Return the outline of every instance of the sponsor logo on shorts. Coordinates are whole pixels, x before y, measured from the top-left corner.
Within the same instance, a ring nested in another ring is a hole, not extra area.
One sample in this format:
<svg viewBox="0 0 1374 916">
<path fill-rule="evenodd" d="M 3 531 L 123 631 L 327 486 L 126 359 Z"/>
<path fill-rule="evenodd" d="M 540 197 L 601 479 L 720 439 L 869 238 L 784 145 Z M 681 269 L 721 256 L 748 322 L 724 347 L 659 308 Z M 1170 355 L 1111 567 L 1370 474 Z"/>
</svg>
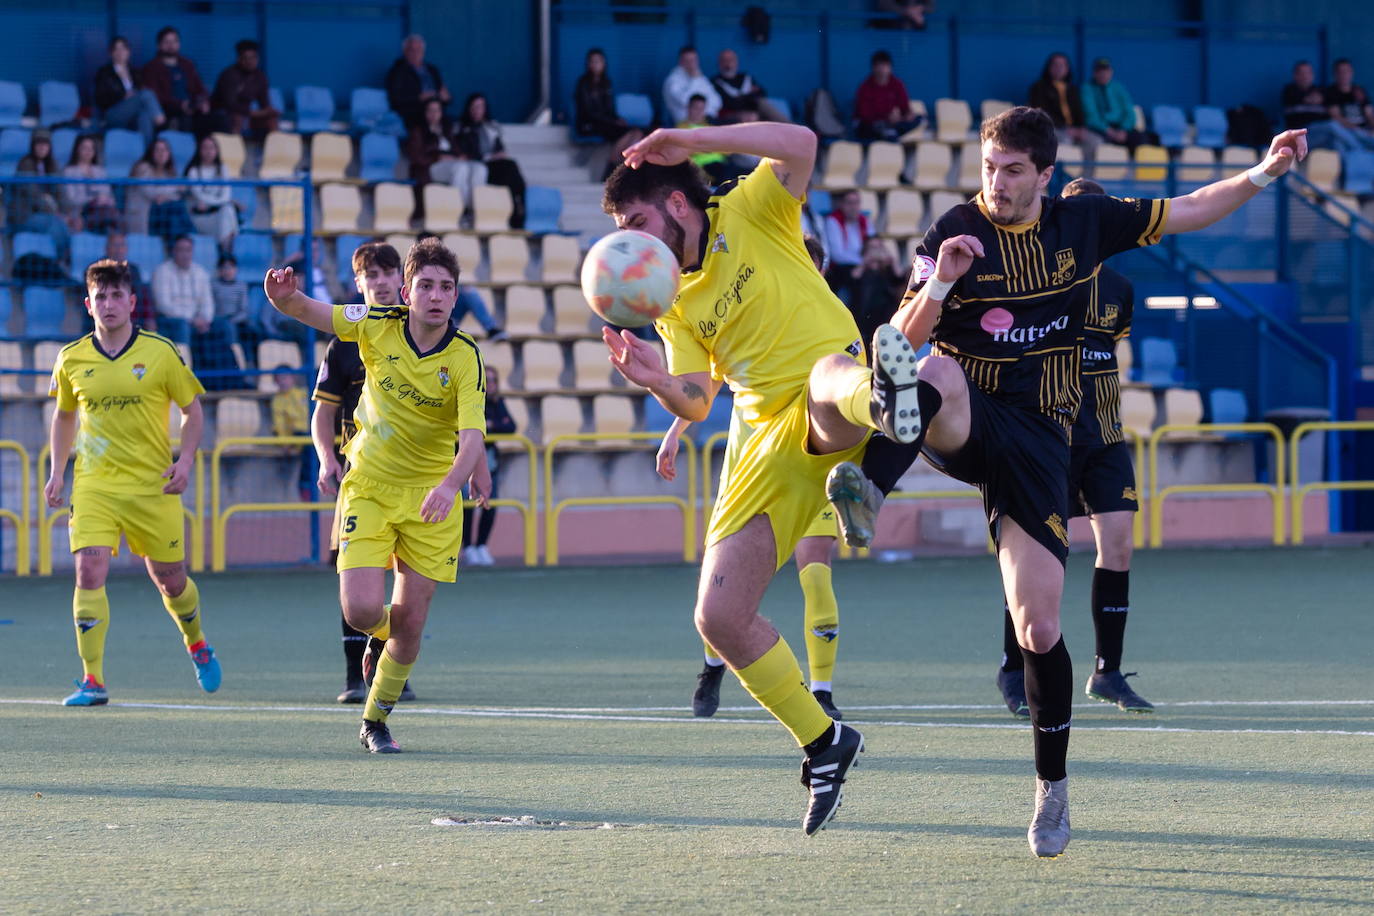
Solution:
<svg viewBox="0 0 1374 916">
<path fill-rule="evenodd" d="M 1138 499 L 1137 492 L 1134 487 L 1124 487 L 1122 494 L 1122 498 L 1126 500 L 1130 500 L 1134 501 Z"/>
<path fill-rule="evenodd" d="M 132 366 L 131 371 L 138 381 L 142 381 L 146 374 L 147 369 L 144 363 L 137 363 Z"/>
<path fill-rule="evenodd" d="M 350 539 L 348 538 L 341 538 L 339 542 L 339 550 L 341 554 L 346 551 L 349 545 Z"/>
<path fill-rule="evenodd" d="M 369 307 L 364 303 L 356 303 L 343 306 L 343 317 L 350 322 L 358 322 L 364 319 L 368 315 Z"/>
<path fill-rule="evenodd" d="M 1074 277 L 1076 270 L 1075 257 L 1072 248 L 1058 250 L 1055 254 L 1057 268 L 1051 276 L 1051 285 L 1060 285 L 1070 282 Z"/>
<path fill-rule="evenodd" d="M 1069 546 L 1068 532 L 1063 520 L 1059 514 L 1053 513 L 1046 519 L 1045 524 L 1055 536 L 1065 547 Z"/>
<path fill-rule="evenodd" d="M 456 556 L 450 556 L 446 559 L 445 564 L 449 566 L 454 566 L 456 563 Z"/>
<path fill-rule="evenodd" d="M 173 539 L 169 541 L 168 546 L 170 548 L 176 548 L 178 545 L 180 540 L 179 538 Z"/>
<path fill-rule="evenodd" d="M 827 509 L 822 511 L 821 519 L 825 521 L 834 521 L 834 515 L 833 510 Z"/>
<path fill-rule="evenodd" d="M 76 625 L 80 632 L 84 633 L 89 631 L 98 625 L 101 621 L 97 618 L 82 617 L 76 619 Z"/>
<path fill-rule="evenodd" d="M 812 635 L 827 642 L 832 642 L 838 637 L 838 629 L 836 625 L 832 627 L 816 627 L 811 630 Z"/>
</svg>

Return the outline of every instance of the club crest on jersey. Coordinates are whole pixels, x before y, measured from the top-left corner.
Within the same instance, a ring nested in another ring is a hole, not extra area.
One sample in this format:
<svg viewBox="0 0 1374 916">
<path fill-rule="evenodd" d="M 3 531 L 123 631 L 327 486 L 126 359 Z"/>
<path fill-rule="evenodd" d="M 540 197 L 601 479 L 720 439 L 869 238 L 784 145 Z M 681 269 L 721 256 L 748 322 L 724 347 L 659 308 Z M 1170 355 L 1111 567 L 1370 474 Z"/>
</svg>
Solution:
<svg viewBox="0 0 1374 916">
<path fill-rule="evenodd" d="M 1109 327 L 1115 327 L 1119 316 L 1119 307 L 1115 304 L 1108 303 L 1103 306 L 1101 314 L 1101 319 L 1103 324 Z"/>
<path fill-rule="evenodd" d="M 450 382 L 450 377 L 447 366 L 439 368 L 438 373 L 438 379 L 442 387 L 447 387 Z"/>
<path fill-rule="evenodd" d="M 1055 254 L 1056 263 L 1057 267 L 1051 279 L 1051 285 L 1061 285 L 1069 282 L 1074 278 L 1076 267 L 1074 253 L 1071 248 L 1058 250 Z"/>
<path fill-rule="evenodd" d="M 147 369 L 144 363 L 135 363 L 131 370 L 136 379 L 140 381 L 145 377 Z"/>
<path fill-rule="evenodd" d="M 717 233 L 710 251 L 713 253 L 719 252 L 730 253 L 723 233 Z"/>
</svg>

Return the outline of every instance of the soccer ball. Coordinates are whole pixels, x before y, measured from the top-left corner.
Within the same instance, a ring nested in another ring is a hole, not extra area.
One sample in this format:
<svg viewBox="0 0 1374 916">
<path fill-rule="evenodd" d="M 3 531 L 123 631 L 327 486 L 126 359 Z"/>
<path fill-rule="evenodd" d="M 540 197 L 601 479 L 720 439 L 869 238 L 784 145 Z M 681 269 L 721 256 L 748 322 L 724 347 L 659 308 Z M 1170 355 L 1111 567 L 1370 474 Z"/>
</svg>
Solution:
<svg viewBox="0 0 1374 916">
<path fill-rule="evenodd" d="M 632 230 L 622 230 L 607 235 L 596 242 L 588 252 L 581 270 L 581 288 L 590 308 L 611 325 L 630 328 L 648 325 L 661 316 L 671 307 L 679 285 L 679 267 L 676 259 L 665 243 L 648 233 Z"/>
</svg>

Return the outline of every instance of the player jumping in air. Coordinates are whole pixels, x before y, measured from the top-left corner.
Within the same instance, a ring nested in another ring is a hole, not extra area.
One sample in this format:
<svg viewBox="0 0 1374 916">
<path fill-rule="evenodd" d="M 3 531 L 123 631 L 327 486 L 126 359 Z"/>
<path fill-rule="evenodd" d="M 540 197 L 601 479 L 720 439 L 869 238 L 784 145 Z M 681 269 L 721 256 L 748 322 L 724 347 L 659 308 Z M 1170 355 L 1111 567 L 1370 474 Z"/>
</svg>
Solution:
<svg viewBox="0 0 1374 916">
<path fill-rule="evenodd" d="M 74 612 L 78 650 L 84 669 L 76 691 L 62 701 L 70 707 L 108 704 L 102 658 L 111 615 L 105 589 L 111 556 L 117 553 L 122 532 L 132 552 L 143 557 L 148 571 L 191 656 L 200 687 L 213 693 L 221 684 L 221 666 L 202 634 L 199 592 L 186 570 L 183 510 L 180 494 L 186 490 L 204 425 L 199 396 L 204 390 L 169 339 L 136 328 L 130 321 L 136 301 L 128 263 L 103 259 L 90 265 L 85 273 L 86 307 L 94 321 L 95 331 L 62 348 L 53 369 L 50 393 L 58 399 L 51 426 L 52 471 L 43 491 L 49 507 L 61 507 L 66 465 L 75 444 L 76 456 L 68 537 L 75 559 Z M 169 408 L 174 401 L 181 410 L 180 457 L 173 463 L 168 432 Z"/>
<path fill-rule="evenodd" d="M 1067 552 L 1069 434 L 1079 403 L 1081 335 L 1101 261 L 1115 253 L 1158 242 L 1162 235 L 1202 229 L 1229 215 L 1307 154 L 1305 130 L 1292 130 L 1275 137 L 1263 162 L 1249 171 L 1170 200 L 1124 200 L 1090 194 L 1055 200 L 1042 196 L 1052 176 L 1058 148 L 1053 125 L 1045 113 L 1020 106 L 984 122 L 982 129 L 982 193 L 940 217 L 927 233 L 915 256 L 909 292 L 892 322 L 914 342 L 933 341 L 934 353 L 921 362 L 916 383 L 920 431 L 909 444 L 878 438 L 866 452 L 862 469 L 848 463 L 835 467 L 826 485 L 850 543 L 868 541 L 880 502 L 921 452 L 945 474 L 980 487 L 1025 668 L 1025 688 L 1033 726 L 1037 800 L 1027 839 L 1036 856 L 1061 855 L 1070 840 L 1066 764 L 1072 691 L 1072 665 L 1060 633 L 1059 614 Z"/>
<path fill-rule="evenodd" d="M 408 308 L 361 305 L 336 306 L 310 299 L 297 289 L 290 268 L 268 271 L 263 286 L 274 308 L 312 327 L 358 343 L 367 379 L 355 416 L 357 431 L 346 446 L 349 468 L 340 485 L 338 516 L 340 594 L 345 619 L 354 629 L 386 641 L 364 708 L 360 742 L 372 753 L 399 753 L 386 723 L 415 662 L 436 583 L 455 581 L 461 534 L 461 512 L 453 511 L 460 488 L 471 479 L 475 496 L 484 503 L 488 489 L 484 445 L 484 371 L 478 347 L 471 337 L 450 327 L 449 319 L 457 298 L 459 269 L 454 255 L 434 238 L 414 244 L 406 258 L 402 296 Z M 390 605 L 385 599 L 385 573 L 394 561 L 395 582 Z M 460 446 L 456 458 L 453 452 L 455 432 Z"/>
<path fill-rule="evenodd" d="M 823 479 L 835 462 L 859 457 L 871 430 L 880 428 L 899 440 L 915 434 L 915 354 L 900 333 L 889 327 L 879 334 L 872 372 L 861 364 L 863 350 L 854 321 L 815 269 L 805 247 L 800 226 L 801 205 L 815 162 L 816 136 L 801 126 L 762 123 L 684 130 L 659 130 L 630 148 L 606 185 L 602 205 L 620 227 L 647 232 L 665 241 L 683 271 L 678 300 L 656 325 L 667 347 L 667 368 L 654 347 L 627 332 L 602 331 L 614 366 L 677 416 L 696 423 L 708 416 L 717 378 L 729 384 L 742 420 L 752 428 L 710 519 L 695 614 L 698 631 L 739 677 L 744 687 L 789 730 L 804 752 L 803 781 L 811 793 L 802 829 L 811 836 L 833 818 L 847 774 L 864 744 L 860 733 L 830 718 L 807 687 L 791 649 L 758 610 L 767 585 L 824 506 Z M 689 156 L 702 152 L 754 155 L 764 159 L 752 173 L 711 193 Z"/>
</svg>

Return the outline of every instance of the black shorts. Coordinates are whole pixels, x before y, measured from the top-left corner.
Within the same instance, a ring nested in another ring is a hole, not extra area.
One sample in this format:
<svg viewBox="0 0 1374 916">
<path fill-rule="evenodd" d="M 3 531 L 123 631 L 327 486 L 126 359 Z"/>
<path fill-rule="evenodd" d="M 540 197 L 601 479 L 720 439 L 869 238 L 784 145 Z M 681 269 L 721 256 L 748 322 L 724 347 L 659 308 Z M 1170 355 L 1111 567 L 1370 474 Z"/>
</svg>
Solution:
<svg viewBox="0 0 1374 916">
<path fill-rule="evenodd" d="M 970 406 L 970 429 L 968 442 L 957 454 L 946 457 L 923 449 L 923 456 L 940 472 L 980 488 L 993 542 L 999 543 L 1000 518 L 1009 517 L 1066 565 L 1068 550 L 1068 485 L 1070 458 L 1067 434 L 1061 426 L 1042 414 L 1006 405 L 988 396 L 970 382 L 968 386 Z"/>
<path fill-rule="evenodd" d="M 1124 441 L 1109 445 L 1084 444 L 1072 446 L 1070 458 L 1069 492 L 1071 515 L 1077 517 L 1120 511 L 1136 512 L 1138 508 L 1131 448 Z"/>
</svg>

